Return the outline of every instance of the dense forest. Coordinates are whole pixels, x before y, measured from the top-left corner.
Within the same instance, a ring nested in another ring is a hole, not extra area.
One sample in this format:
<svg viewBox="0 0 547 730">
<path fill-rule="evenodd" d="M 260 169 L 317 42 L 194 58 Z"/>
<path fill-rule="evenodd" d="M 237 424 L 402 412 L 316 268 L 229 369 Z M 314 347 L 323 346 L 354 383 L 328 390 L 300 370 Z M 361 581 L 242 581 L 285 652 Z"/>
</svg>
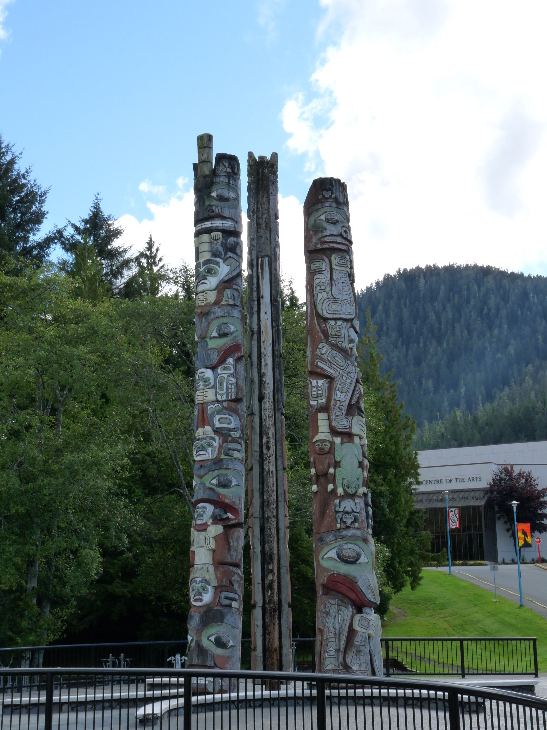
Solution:
<svg viewBox="0 0 547 730">
<path fill-rule="evenodd" d="M 394 275 L 388 275 L 360 293 L 358 299 L 360 319 L 364 320 L 368 308 L 378 334 L 378 348 L 384 354 L 383 373 L 392 370 L 405 411 L 417 421 L 419 427 L 439 421 L 447 424 L 479 412 L 486 404 L 496 402 L 495 413 L 505 419 L 509 412 L 503 404 L 519 398 L 519 388 L 524 388 L 522 394 L 531 392 L 533 377 L 530 367 L 536 372 L 547 362 L 547 278 L 511 273 L 490 267 L 449 265 L 442 267 L 435 266 L 399 271 Z M 449 436 L 450 443 L 461 445 L 501 439 L 520 440 L 534 433 L 536 438 L 542 437 L 541 417 L 537 415 L 526 425 L 512 426 L 504 433 L 503 427 L 491 425 L 491 434 L 484 425 L 475 427 L 472 437 Z M 480 418 L 482 423 L 494 419 L 494 411 L 488 411 Z M 421 445 L 426 437 L 423 431 L 419 435 Z M 512 396 L 504 391 L 513 387 Z M 522 410 L 522 420 L 528 418 Z"/>
<path fill-rule="evenodd" d="M 43 235 L 47 192 L 20 163 L 20 156 L 0 138 L 0 476 L 0 646 L 49 643 L 56 640 L 89 642 L 180 638 L 186 636 L 192 498 L 195 320 L 193 269 L 185 265 L 173 270 L 163 264 L 156 241 L 134 242 L 142 249 L 136 256 L 118 244 L 122 232 L 97 195 L 85 216 Z M 412 487 L 419 466 L 412 445 L 415 424 L 403 411 L 391 376 L 382 373 L 374 329 L 368 320 L 360 346 L 367 423 L 378 576 L 381 589 L 381 609 L 384 613 L 394 592 L 418 584 L 426 537 L 413 506 Z M 293 635 L 310 637 L 315 631 L 315 589 L 308 440 L 305 310 L 288 284 L 282 292 L 283 351 L 289 498 Z M 245 548 L 244 636 L 250 633 L 250 588 L 249 541 Z"/>
<path fill-rule="evenodd" d="M 487 403 L 480 409 L 472 413 L 456 409 L 442 419 L 417 429 L 414 444 L 417 449 L 430 449 L 547 440 L 547 370 L 545 366 L 537 368 L 530 366 L 524 372 L 520 382 L 512 384 L 496 396 L 492 403 Z"/>
</svg>

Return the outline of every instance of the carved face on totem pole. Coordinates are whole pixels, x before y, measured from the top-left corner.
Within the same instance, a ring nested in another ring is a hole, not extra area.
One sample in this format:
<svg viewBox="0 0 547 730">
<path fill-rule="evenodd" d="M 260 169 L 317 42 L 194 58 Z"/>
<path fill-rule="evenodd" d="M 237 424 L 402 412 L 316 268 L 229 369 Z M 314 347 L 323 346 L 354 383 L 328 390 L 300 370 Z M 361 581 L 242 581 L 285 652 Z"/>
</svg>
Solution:
<svg viewBox="0 0 547 730">
<path fill-rule="evenodd" d="M 346 184 L 332 178 L 320 178 L 313 182 L 304 205 L 307 278 L 308 395 L 310 432 L 310 462 L 313 498 L 315 559 L 318 597 L 316 659 L 318 670 L 327 672 L 381 674 L 380 619 L 373 613 L 379 602 L 379 592 L 374 570 L 375 557 L 369 494 L 367 489 L 368 463 L 366 456 L 366 430 L 357 349 L 359 326 L 355 301 L 352 241 Z"/>
<path fill-rule="evenodd" d="M 239 668 L 243 579 L 242 571 L 243 523 L 244 445 L 241 424 L 245 422 L 241 261 L 242 256 L 239 163 L 235 156 L 218 154 L 213 166 L 211 135 L 201 135 L 198 139 L 198 163 L 194 166 L 195 216 L 195 271 L 197 352 L 195 364 L 194 459 L 194 517 L 191 534 L 191 556 L 188 666 L 230 669 Z"/>
</svg>

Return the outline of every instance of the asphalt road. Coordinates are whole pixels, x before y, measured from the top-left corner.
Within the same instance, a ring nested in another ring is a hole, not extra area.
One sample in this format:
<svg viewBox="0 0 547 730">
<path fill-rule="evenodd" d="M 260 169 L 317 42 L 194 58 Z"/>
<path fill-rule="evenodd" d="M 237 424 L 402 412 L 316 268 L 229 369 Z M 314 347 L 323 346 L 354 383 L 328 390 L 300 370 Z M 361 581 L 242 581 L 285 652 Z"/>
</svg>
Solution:
<svg viewBox="0 0 547 730">
<path fill-rule="evenodd" d="M 494 592 L 494 574 L 498 593 L 502 596 L 517 603 L 520 603 L 517 565 L 498 565 L 498 571 L 494 572 L 490 570 L 490 566 L 453 566 L 452 573 L 485 589 Z M 521 565 L 521 573 L 524 604 L 547 618 L 547 571 L 533 564 Z M 433 569 L 448 572 L 448 568 Z"/>
</svg>

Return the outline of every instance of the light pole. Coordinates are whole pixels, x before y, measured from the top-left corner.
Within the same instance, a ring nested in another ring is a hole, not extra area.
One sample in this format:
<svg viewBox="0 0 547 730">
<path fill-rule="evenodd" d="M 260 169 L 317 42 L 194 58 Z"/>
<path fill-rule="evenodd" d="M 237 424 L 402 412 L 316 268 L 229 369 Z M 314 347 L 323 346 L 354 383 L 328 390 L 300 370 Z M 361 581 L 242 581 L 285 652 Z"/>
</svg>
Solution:
<svg viewBox="0 0 547 730">
<path fill-rule="evenodd" d="M 444 489 L 446 498 L 446 509 L 447 529 L 448 551 L 449 575 L 451 575 L 451 553 L 450 532 L 449 509 L 448 504 L 448 497 L 449 491 Z"/>
<path fill-rule="evenodd" d="M 512 501 L 511 504 L 513 508 L 514 522 L 514 527 L 516 550 L 517 556 L 518 574 L 519 584 L 520 606 L 523 607 L 523 599 L 521 578 L 520 559 L 519 552 L 518 535 L 516 513 L 517 501 Z"/>
</svg>

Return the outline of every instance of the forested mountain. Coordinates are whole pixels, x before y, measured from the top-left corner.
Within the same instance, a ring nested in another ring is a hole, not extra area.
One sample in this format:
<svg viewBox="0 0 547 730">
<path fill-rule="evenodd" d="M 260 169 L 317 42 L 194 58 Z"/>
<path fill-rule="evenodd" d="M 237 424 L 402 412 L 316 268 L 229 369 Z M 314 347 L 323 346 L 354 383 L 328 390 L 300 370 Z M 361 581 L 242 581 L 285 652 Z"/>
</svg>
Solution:
<svg viewBox="0 0 547 730">
<path fill-rule="evenodd" d="M 414 444 L 417 449 L 430 449 L 547 440 L 547 371 L 545 367 L 539 369 L 528 366 L 520 383 L 516 383 L 504 389 L 493 401 L 473 413 L 462 411 L 455 409 L 441 420 L 426 424 L 417 430 Z"/>
<path fill-rule="evenodd" d="M 448 265 L 443 267 L 431 266 L 400 271 L 387 276 L 359 293 L 358 302 L 360 321 L 364 322 L 366 310 L 370 308 L 372 320 L 377 329 L 378 347 L 383 356 L 383 372 L 393 371 L 406 412 L 416 419 L 419 427 L 442 419 L 456 408 L 462 413 L 473 413 L 494 400 L 506 387 L 522 383 L 527 367 L 538 368 L 547 361 L 547 278 L 506 272 L 492 267 Z"/>
</svg>

